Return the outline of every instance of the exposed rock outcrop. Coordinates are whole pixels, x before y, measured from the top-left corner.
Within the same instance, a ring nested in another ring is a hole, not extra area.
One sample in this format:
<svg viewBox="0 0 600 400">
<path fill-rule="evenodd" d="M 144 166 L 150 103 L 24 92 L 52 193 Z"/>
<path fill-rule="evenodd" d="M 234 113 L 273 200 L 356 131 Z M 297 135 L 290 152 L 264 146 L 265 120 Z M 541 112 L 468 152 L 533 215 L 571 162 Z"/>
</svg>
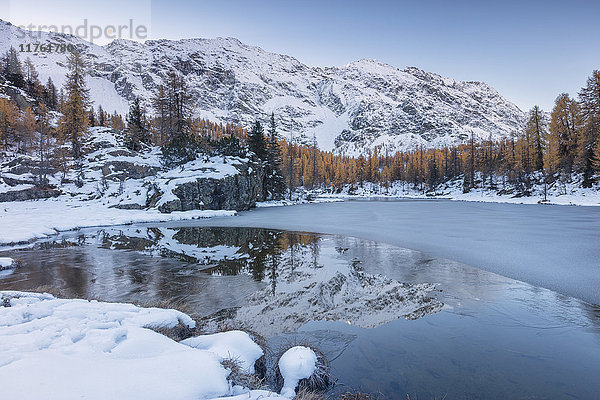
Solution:
<svg viewBox="0 0 600 400">
<path fill-rule="evenodd" d="M 184 211 L 197 209 L 202 210 L 208 209 L 213 210 L 247 210 L 255 206 L 256 202 L 264 199 L 263 188 L 264 170 L 254 163 L 250 165 L 245 164 L 237 169 L 241 170 L 239 174 L 227 176 L 221 179 L 207 178 L 202 178 L 179 185 L 171 191 L 177 198 L 159 206 L 160 212 Z"/>
<path fill-rule="evenodd" d="M 57 197 L 62 193 L 60 191 L 52 188 L 41 188 L 35 187 L 21 190 L 11 191 L 0 193 L 0 202 L 24 201 L 28 200 L 43 199 Z"/>
</svg>

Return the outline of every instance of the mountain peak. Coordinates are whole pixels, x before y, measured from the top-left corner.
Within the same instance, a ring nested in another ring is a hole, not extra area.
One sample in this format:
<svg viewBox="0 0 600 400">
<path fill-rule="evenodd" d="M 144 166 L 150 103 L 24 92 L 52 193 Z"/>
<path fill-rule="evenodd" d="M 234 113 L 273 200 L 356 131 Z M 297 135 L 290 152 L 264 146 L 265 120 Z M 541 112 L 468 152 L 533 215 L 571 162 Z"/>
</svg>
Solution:
<svg viewBox="0 0 600 400">
<path fill-rule="evenodd" d="M 72 36 L 60 36 L 64 41 L 81 47 L 91 66 L 92 74 L 88 81 L 94 105 L 125 114 L 130 100 L 139 96 L 151 111 L 149 101 L 158 85 L 163 83 L 169 71 L 174 71 L 184 77 L 196 102 L 195 107 L 196 116 L 224 123 L 232 123 L 248 127 L 257 119 L 267 120 L 271 113 L 275 113 L 279 134 L 290 138 L 290 129 L 297 141 L 309 143 L 314 135 L 321 149 L 349 155 L 357 155 L 375 147 L 391 151 L 413 149 L 419 146 L 436 147 L 459 143 L 472 135 L 483 138 L 506 136 L 523 126 L 524 113 L 487 85 L 456 81 L 412 66 L 402 70 L 377 60 L 361 59 L 339 67 L 309 67 L 290 56 L 267 52 L 261 48 L 247 45 L 233 37 L 218 37 L 213 39 L 149 40 L 143 43 L 119 39 L 101 48 Z M 30 56 L 44 81 L 50 76 L 57 85 L 62 85 L 65 73 L 64 54 L 35 54 Z M 16 27 L 9 29 L 0 29 L 0 51 L 15 43 Z"/>
</svg>

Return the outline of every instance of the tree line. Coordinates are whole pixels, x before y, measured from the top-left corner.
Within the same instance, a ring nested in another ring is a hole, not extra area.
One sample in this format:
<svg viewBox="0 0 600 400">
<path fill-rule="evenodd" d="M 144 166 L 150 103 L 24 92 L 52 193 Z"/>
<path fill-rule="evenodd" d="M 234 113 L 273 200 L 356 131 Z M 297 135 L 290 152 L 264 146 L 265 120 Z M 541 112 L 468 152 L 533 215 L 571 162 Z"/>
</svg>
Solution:
<svg viewBox="0 0 600 400">
<path fill-rule="evenodd" d="M 403 181 L 424 192 L 435 190 L 440 184 L 461 178 L 464 193 L 478 187 L 501 190 L 511 187 L 526 196 L 534 184 L 565 184 L 578 173 L 582 187 L 591 187 L 597 180 L 600 173 L 600 71 L 594 71 L 580 92 L 577 100 L 564 93 L 559 95 L 549 116 L 536 105 L 529 111 L 527 122 L 523 130 L 501 140 L 476 140 L 472 134 L 467 143 L 435 149 L 426 149 L 421 146 L 411 151 L 386 154 L 379 148 L 368 150 L 357 158 L 320 151 L 314 141 L 312 145 L 301 145 L 282 141 L 282 167 L 288 187 L 329 187 L 340 188 L 345 185 L 362 184 L 366 182 L 379 183 L 388 188 L 393 181 Z"/>
<path fill-rule="evenodd" d="M 85 81 L 88 66 L 76 51 L 67 56 L 68 71 L 64 85 L 58 92 L 51 79 L 44 84 L 40 83 L 38 73 L 29 59 L 21 63 L 15 50 L 11 48 L 2 58 L 0 77 L 14 92 L 10 98 L 0 98 L 0 140 L 5 150 L 10 146 L 18 152 L 35 152 L 42 164 L 39 180 L 41 184 L 48 182 L 44 172 L 51 165 L 65 176 L 70 167 L 78 167 L 83 153 L 82 138 L 89 126 L 106 126 L 122 132 L 127 147 L 133 151 L 144 151 L 154 146 L 161 146 L 163 165 L 170 167 L 188 162 L 202 154 L 246 157 L 249 153 L 265 170 L 264 190 L 270 198 L 280 197 L 287 188 L 341 187 L 372 182 L 388 187 L 395 181 L 403 181 L 424 192 L 434 190 L 443 183 L 461 178 L 464 192 L 480 187 L 500 190 L 510 187 L 525 195 L 537 184 L 565 183 L 578 174 L 582 186 L 591 187 L 600 175 L 600 71 L 593 71 L 576 99 L 564 93 L 557 96 L 553 110 L 549 115 L 536 106 L 529 111 L 527 123 L 523 130 L 501 140 L 475 140 L 473 135 L 466 143 L 437 149 L 419 147 L 414 150 L 389 154 L 378 148 L 366 151 L 363 155 L 352 157 L 319 150 L 315 138 L 310 145 L 282 140 L 277 133 L 276 116 L 272 114 L 265 124 L 258 120 L 247 130 L 235 124 L 219 124 L 194 116 L 194 97 L 182 76 L 172 72 L 168 73 L 164 83 L 158 86 L 149 102 L 152 113 L 148 114 L 139 98 L 134 98 L 125 119 L 115 111 L 110 115 L 100 106 L 94 110 Z"/>
</svg>

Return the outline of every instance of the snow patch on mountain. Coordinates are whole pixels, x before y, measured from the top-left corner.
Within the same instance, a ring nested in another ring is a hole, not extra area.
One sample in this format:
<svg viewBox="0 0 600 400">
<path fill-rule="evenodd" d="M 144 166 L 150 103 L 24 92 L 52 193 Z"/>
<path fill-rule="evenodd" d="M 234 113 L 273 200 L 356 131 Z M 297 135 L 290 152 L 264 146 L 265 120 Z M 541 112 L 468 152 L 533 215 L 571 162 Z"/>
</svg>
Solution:
<svg viewBox="0 0 600 400">
<path fill-rule="evenodd" d="M 310 67 L 290 56 L 266 52 L 260 48 L 246 45 L 233 38 L 166 40 L 149 40 L 143 43 L 120 39 L 101 47 L 71 35 L 37 32 L 39 43 L 63 43 L 75 45 L 90 64 L 88 83 L 95 106 L 101 105 L 107 111 L 125 114 L 128 102 L 139 95 L 148 107 L 153 92 L 171 70 L 185 77 L 196 100 L 195 115 L 219 122 L 229 122 L 247 127 L 257 118 L 265 120 L 271 112 L 276 114 L 281 135 L 288 139 L 292 133 L 301 143 L 311 143 L 314 134 L 320 149 L 353 155 L 377 148 L 381 151 L 410 150 L 419 147 L 438 147 L 463 142 L 472 135 L 477 139 L 498 139 L 517 132 L 524 124 L 525 114 L 485 83 L 458 81 L 412 67 L 402 70 L 375 60 L 361 60 L 339 67 Z M 50 76 L 58 86 L 63 84 L 66 70 L 65 53 L 21 53 L 30 57 L 44 82 Z M 0 52 L 32 42 L 27 32 L 6 22 L 0 21 Z"/>
</svg>

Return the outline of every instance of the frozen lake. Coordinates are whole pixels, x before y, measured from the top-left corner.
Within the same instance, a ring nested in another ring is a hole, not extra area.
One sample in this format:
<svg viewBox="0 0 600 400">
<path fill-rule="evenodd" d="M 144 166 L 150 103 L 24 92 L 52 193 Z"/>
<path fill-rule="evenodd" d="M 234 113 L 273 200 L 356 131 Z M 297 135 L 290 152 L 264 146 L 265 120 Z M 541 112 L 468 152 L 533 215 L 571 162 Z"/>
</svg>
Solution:
<svg viewBox="0 0 600 400">
<path fill-rule="evenodd" d="M 186 227 L 150 224 L 80 230 L 39 242 L 31 249 L 3 251 L 0 255 L 20 259 L 23 266 L 0 279 L 0 289 L 31 290 L 54 288 L 71 297 L 95 298 L 108 301 L 151 303 L 186 303 L 186 311 L 200 316 L 204 330 L 221 324 L 246 326 L 266 336 L 275 352 L 282 344 L 310 342 L 323 350 L 331 361 L 337 392 L 351 387 L 381 393 L 391 399 L 421 398 L 484 399 L 528 398 L 591 399 L 600 392 L 600 308 L 584 301 L 453 261 L 384 243 L 341 235 L 328 235 L 255 228 L 198 226 L 212 221 L 192 221 Z M 288 211 L 303 213 L 315 209 L 325 215 L 332 205 L 259 210 L 256 214 L 266 216 Z M 244 221 L 245 216 L 220 221 Z"/>
<path fill-rule="evenodd" d="M 236 218 L 219 218 L 175 224 L 184 225 L 261 227 L 347 235 L 395 245 L 424 252 L 432 256 L 446 258 L 600 305 L 600 207 L 590 207 L 462 202 L 441 200 L 398 200 L 394 201 L 349 201 L 338 203 L 309 204 L 296 206 L 263 208 L 241 213 Z"/>
</svg>

